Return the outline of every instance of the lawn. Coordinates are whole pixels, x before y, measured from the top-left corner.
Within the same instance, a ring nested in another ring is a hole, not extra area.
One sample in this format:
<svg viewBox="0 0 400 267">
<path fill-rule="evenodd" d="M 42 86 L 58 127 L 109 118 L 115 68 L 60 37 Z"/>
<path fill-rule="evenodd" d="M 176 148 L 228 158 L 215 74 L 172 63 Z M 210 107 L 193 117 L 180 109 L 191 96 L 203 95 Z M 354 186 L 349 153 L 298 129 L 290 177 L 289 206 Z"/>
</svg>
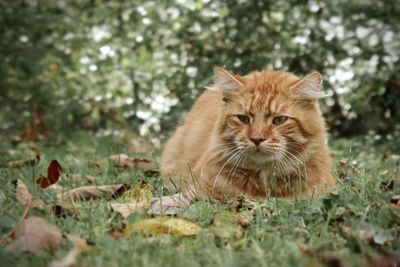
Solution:
<svg viewBox="0 0 400 267">
<path fill-rule="evenodd" d="M 157 164 L 161 152 L 154 150 L 142 153 L 128 151 L 128 137 L 95 137 L 81 132 L 69 137 L 33 143 L 25 142 L 15 143 L 4 141 L 0 143 L 0 238 L 12 230 L 23 214 L 26 207 L 17 200 L 13 181 L 19 179 L 25 183 L 34 198 L 42 200 L 49 208 L 40 209 L 33 207 L 29 212 L 29 216 L 37 216 L 45 218 L 63 232 L 78 235 L 91 244 L 77 256 L 77 266 L 398 266 L 400 262 L 400 154 L 400 143 L 395 140 L 382 140 L 375 136 L 352 139 L 342 139 L 333 141 L 335 173 L 340 186 L 337 190 L 315 200 L 299 199 L 292 202 L 280 199 L 252 200 L 237 198 L 224 204 L 207 200 L 198 200 L 178 212 L 175 217 L 197 224 L 202 229 L 194 236 L 178 236 L 173 234 L 149 235 L 135 233 L 128 235 L 124 232 L 126 227 L 144 219 L 162 215 L 150 215 L 144 212 L 134 213 L 125 218 L 111 208 L 112 203 L 125 203 L 130 190 L 118 197 L 76 201 L 73 208 L 61 214 L 50 209 L 57 204 L 62 206 L 55 193 L 44 190 L 36 183 L 38 176 L 47 174 L 47 168 L 52 160 L 57 160 L 62 165 L 62 175 L 58 184 L 65 190 L 88 185 L 104 185 L 130 183 L 133 189 L 145 181 L 156 197 L 170 194 L 162 185 L 160 177 L 154 172 L 145 174 L 140 168 L 120 168 L 110 159 L 111 155 L 124 153 L 133 158 L 146 158 Z M 10 253 L 4 247 L 13 240 L 7 240 L 0 248 L 0 266 L 47 266 L 51 261 L 62 259 L 72 248 L 71 243 L 64 238 L 58 248 L 53 251 Z M 41 150 L 40 164 L 15 168 L 9 161 L 33 158 L 33 152 Z M 87 175 L 96 177 L 88 180 Z"/>
</svg>

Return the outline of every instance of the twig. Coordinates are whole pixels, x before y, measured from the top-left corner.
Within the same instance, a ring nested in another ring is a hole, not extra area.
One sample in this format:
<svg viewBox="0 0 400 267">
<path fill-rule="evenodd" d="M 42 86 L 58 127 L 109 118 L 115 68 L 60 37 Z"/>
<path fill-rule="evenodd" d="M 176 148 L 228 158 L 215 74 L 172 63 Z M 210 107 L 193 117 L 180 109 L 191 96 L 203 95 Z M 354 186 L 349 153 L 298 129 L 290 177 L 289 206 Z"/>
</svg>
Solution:
<svg viewBox="0 0 400 267">
<path fill-rule="evenodd" d="M 27 204 L 25 209 L 21 217 L 14 227 L 13 229 L 12 229 L 5 235 L 1 238 L 0 243 L 1 244 L 5 242 L 7 240 L 13 235 L 16 230 L 25 219 L 27 216 L 32 206 L 32 197 L 29 197 L 27 201 Z"/>
</svg>

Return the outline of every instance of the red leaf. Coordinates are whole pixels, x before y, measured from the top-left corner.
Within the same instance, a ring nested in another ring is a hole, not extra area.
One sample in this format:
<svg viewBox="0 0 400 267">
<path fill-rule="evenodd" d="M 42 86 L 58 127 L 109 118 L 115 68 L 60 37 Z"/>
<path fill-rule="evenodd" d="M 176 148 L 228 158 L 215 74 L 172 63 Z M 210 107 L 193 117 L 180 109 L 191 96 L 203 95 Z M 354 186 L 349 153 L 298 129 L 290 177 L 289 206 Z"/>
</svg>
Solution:
<svg viewBox="0 0 400 267">
<path fill-rule="evenodd" d="M 60 164 L 59 164 L 57 160 L 52 160 L 48 168 L 48 173 L 47 177 L 41 176 L 38 178 L 36 182 L 39 184 L 40 184 L 41 188 L 46 188 L 53 184 L 54 184 L 58 181 L 61 174 L 62 168 Z"/>
<path fill-rule="evenodd" d="M 56 160 L 52 160 L 48 168 L 48 177 L 46 177 L 50 180 L 51 184 L 53 184 L 58 181 L 59 178 L 61 174 L 62 168 L 58 161 Z"/>
</svg>

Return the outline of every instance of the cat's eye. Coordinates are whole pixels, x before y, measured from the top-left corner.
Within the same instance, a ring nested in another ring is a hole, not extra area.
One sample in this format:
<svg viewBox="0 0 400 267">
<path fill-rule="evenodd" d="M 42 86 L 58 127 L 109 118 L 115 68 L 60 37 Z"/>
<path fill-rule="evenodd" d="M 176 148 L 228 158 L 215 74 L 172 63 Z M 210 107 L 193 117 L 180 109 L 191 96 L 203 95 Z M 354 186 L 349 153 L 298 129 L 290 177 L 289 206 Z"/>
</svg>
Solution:
<svg viewBox="0 0 400 267">
<path fill-rule="evenodd" d="M 280 125 L 286 122 L 288 118 L 287 116 L 278 116 L 273 119 L 273 124 L 278 125 Z"/>
<path fill-rule="evenodd" d="M 244 124 L 249 124 L 250 122 L 250 118 L 248 116 L 244 115 L 236 115 L 239 120 Z"/>
</svg>

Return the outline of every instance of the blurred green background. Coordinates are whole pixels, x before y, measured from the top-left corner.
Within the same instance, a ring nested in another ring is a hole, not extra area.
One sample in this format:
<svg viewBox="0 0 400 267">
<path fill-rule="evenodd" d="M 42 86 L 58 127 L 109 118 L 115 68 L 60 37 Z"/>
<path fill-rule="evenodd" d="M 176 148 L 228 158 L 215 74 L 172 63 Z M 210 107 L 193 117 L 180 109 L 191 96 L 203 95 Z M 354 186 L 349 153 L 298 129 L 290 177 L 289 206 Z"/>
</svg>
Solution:
<svg viewBox="0 0 400 267">
<path fill-rule="evenodd" d="M 369 0 L 353 0 L 310 1 L 290 0 L 282 1 L 266 0 L 220 1 L 198 0 L 137 1 L 128 0 L 112 1 L 89 0 L 0 0 L 0 130 L 3 135 L 18 135 L 24 139 L 45 138 L 59 132 L 66 133 L 83 129 L 101 135 L 109 135 L 122 129 L 130 129 L 143 135 L 165 137 L 171 132 L 210 79 L 214 65 L 222 66 L 239 74 L 245 74 L 253 70 L 287 70 L 302 76 L 315 69 L 324 75 L 324 87 L 329 96 L 321 102 L 332 136 L 348 137 L 370 133 L 393 138 L 400 132 L 400 63 L 400 2 L 396 0 L 375 1 Z"/>
</svg>

